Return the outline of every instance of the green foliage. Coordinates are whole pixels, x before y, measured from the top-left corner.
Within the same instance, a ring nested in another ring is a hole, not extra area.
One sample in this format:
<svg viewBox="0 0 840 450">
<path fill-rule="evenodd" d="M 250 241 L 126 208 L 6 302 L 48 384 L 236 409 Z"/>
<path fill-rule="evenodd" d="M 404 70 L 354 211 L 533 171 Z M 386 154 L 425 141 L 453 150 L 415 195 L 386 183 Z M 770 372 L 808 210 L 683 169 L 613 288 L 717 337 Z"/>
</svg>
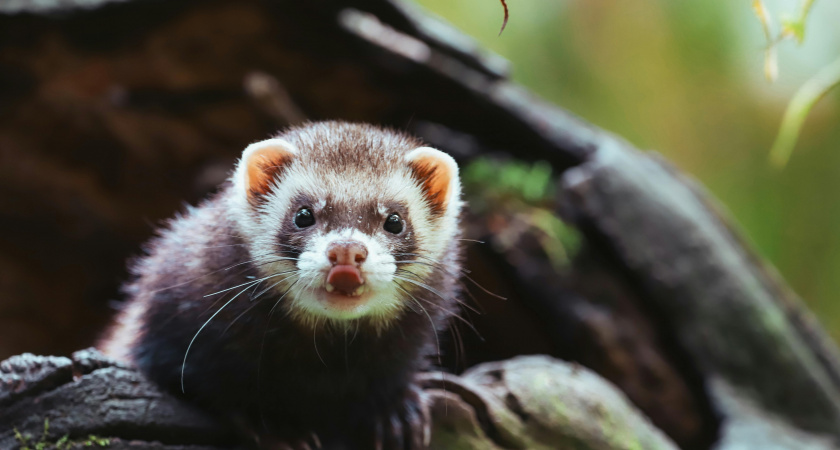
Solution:
<svg viewBox="0 0 840 450">
<path fill-rule="evenodd" d="M 83 446 L 92 447 L 92 446 L 107 447 L 110 443 L 110 439 L 96 436 L 97 435 L 89 435 L 87 439 L 81 442 Z"/>
<path fill-rule="evenodd" d="M 796 143 L 805 120 L 815 104 L 836 86 L 840 84 L 840 59 L 838 59 L 805 83 L 796 93 L 787 107 L 776 139 L 770 151 L 770 162 L 777 167 L 785 167 Z M 776 33 L 772 17 L 761 0 L 752 0 L 753 8 L 761 24 L 767 43 L 765 51 L 765 75 L 768 80 L 774 81 L 778 75 L 777 45 L 784 40 L 793 39 L 799 44 L 803 43 L 805 36 L 806 22 L 815 0 L 805 0 L 801 2 L 798 13 L 794 16 L 782 17 L 780 30 Z"/>
<path fill-rule="evenodd" d="M 814 3 L 814 0 L 805 0 L 801 5 L 798 15 L 794 18 L 788 17 L 783 18 L 782 23 L 782 30 L 781 32 L 783 36 L 792 36 L 800 44 L 804 41 L 805 27 L 805 23 L 808 16 Z"/>
<path fill-rule="evenodd" d="M 531 164 L 520 161 L 508 161 L 502 162 L 488 158 L 480 158 L 473 161 L 464 169 L 462 177 L 465 185 L 465 189 L 480 189 L 483 196 L 491 197 L 495 200 L 509 200 L 518 199 L 530 205 L 539 205 L 553 198 L 555 188 L 551 175 L 552 170 L 550 165 L 543 161 Z"/>
<path fill-rule="evenodd" d="M 840 2 L 816 1 L 808 12 L 804 43 L 800 48 L 793 37 L 778 45 L 779 83 L 762 83 L 762 51 L 767 44 L 749 1 L 716 0 L 696 1 L 650 0 L 638 2 L 598 2 L 575 0 L 509 2 L 512 17 L 502 36 L 498 37 L 500 14 L 498 4 L 484 0 L 416 0 L 475 38 L 484 46 L 511 60 L 513 79 L 548 100 L 601 127 L 623 137 L 641 149 L 654 149 L 707 187 L 729 209 L 762 256 L 769 260 L 833 333 L 840 340 L 840 276 L 840 209 L 830 195 L 840 191 L 840 89 L 835 88 L 814 106 L 796 142 L 796 154 L 781 172 L 768 163 L 768 152 L 788 102 L 794 97 L 795 88 L 840 54 L 840 28 L 836 27 Z M 796 1 L 764 0 L 776 19 L 788 11 L 795 19 L 805 9 Z"/>
<path fill-rule="evenodd" d="M 13 428 L 14 436 L 20 445 L 20 450 L 69 450 L 79 446 L 86 447 L 106 447 L 110 445 L 110 439 L 96 436 L 97 435 L 89 435 L 86 439 L 72 440 L 66 434 L 54 442 L 52 442 L 48 439 L 49 431 L 49 418 L 44 419 L 43 431 L 40 437 L 36 442 L 30 434 L 22 434 L 17 428 Z"/>
<path fill-rule="evenodd" d="M 765 6 L 763 0 L 752 0 L 752 6 L 755 13 L 761 24 L 765 37 L 766 42 L 765 59 L 765 76 L 771 81 L 775 81 L 778 74 L 777 59 L 776 50 L 779 43 L 788 39 L 792 39 L 800 44 L 804 41 L 806 22 L 814 2 L 814 0 L 804 0 L 800 5 L 799 11 L 795 17 L 787 16 L 782 17 L 780 29 L 776 32 L 775 21 Z"/>
<path fill-rule="evenodd" d="M 815 104 L 831 90 L 840 84 L 840 57 L 805 83 L 796 93 L 786 109 L 778 135 L 771 149 L 770 155 L 771 161 L 776 167 L 784 167 L 787 163 L 795 145 L 805 120 Z"/>
<path fill-rule="evenodd" d="M 473 161 L 463 169 L 462 180 L 473 212 L 486 214 L 492 220 L 502 221 L 512 226 L 504 227 L 505 233 L 495 237 L 495 243 L 504 247 L 514 245 L 521 233 L 530 232 L 536 236 L 544 252 L 556 270 L 562 270 L 568 266 L 572 257 L 579 250 L 581 238 L 577 230 L 566 224 L 553 213 L 554 200 L 556 187 L 553 179 L 551 166 L 543 160 L 532 164 L 514 160 L 501 161 L 488 158 L 480 158 Z"/>
</svg>

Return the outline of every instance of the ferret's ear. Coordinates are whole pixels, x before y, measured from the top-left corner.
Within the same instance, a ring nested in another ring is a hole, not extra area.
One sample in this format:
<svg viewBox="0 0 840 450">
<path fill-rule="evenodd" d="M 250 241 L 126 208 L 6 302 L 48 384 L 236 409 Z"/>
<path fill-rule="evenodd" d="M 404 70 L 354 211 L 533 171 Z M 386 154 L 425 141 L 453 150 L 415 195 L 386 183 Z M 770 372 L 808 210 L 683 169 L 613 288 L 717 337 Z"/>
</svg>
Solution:
<svg viewBox="0 0 840 450">
<path fill-rule="evenodd" d="M 295 157 L 297 150 L 294 146 L 282 139 L 270 139 L 251 144 L 245 149 L 237 167 L 234 177 L 234 183 L 247 197 L 249 202 L 258 203 L 269 191 L 273 182 L 280 177 L 290 161 Z"/>
<path fill-rule="evenodd" d="M 458 175 L 458 166 L 451 156 L 438 150 L 428 147 L 421 147 L 408 152 L 405 157 L 414 177 L 419 183 L 434 214 L 440 215 L 444 213 L 454 197 L 460 194 L 460 186 Z"/>
</svg>

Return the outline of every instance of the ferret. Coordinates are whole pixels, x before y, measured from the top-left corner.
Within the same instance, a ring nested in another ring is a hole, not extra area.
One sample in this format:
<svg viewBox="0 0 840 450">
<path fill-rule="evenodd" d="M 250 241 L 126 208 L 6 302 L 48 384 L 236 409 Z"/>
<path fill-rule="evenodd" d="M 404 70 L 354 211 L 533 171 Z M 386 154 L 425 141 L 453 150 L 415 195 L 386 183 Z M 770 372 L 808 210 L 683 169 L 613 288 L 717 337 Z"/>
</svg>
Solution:
<svg viewBox="0 0 840 450">
<path fill-rule="evenodd" d="M 133 262 L 131 281 L 124 288 L 128 302 L 99 348 L 109 355 L 132 363 L 154 382 L 233 422 L 260 448 L 423 448 L 429 444 L 430 421 L 414 376 L 429 367 L 440 345 L 437 340 L 457 306 L 460 264 L 459 221 L 462 205 L 458 168 L 452 157 L 402 133 L 362 124 L 324 122 L 295 127 L 277 136 L 246 147 L 229 180 L 211 198 L 171 220 L 146 247 L 146 255 Z"/>
</svg>

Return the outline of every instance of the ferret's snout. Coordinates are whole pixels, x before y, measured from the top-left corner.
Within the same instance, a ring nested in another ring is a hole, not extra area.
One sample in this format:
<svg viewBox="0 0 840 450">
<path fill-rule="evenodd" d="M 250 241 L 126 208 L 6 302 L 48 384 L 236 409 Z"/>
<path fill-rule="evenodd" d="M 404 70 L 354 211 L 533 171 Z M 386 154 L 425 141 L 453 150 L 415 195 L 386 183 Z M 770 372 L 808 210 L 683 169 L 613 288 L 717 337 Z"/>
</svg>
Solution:
<svg viewBox="0 0 840 450">
<path fill-rule="evenodd" d="M 355 241 L 338 241 L 330 244 L 327 249 L 327 256 L 332 266 L 327 275 L 327 283 L 325 287 L 328 292 L 332 292 L 337 291 L 348 296 L 359 296 L 363 291 L 364 280 L 359 267 L 365 260 L 367 256 L 367 248 L 362 244 Z"/>
<path fill-rule="evenodd" d="M 358 266 L 366 260 L 368 253 L 366 247 L 361 243 L 354 241 L 338 241 L 330 244 L 327 249 L 327 256 L 332 266 L 341 265 L 351 265 Z"/>
</svg>

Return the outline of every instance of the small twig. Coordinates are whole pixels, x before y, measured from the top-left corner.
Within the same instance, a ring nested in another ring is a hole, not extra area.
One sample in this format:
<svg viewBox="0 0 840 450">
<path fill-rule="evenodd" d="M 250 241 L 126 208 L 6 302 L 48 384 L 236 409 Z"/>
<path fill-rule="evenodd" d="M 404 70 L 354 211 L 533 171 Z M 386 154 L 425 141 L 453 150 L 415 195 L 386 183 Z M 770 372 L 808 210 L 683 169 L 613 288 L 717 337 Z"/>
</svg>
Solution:
<svg viewBox="0 0 840 450">
<path fill-rule="evenodd" d="M 500 0 L 504 10 L 504 18 L 503 23 L 500 30 L 499 35 L 500 36 L 504 30 L 508 22 L 509 16 L 509 12 L 506 0 Z"/>
</svg>

